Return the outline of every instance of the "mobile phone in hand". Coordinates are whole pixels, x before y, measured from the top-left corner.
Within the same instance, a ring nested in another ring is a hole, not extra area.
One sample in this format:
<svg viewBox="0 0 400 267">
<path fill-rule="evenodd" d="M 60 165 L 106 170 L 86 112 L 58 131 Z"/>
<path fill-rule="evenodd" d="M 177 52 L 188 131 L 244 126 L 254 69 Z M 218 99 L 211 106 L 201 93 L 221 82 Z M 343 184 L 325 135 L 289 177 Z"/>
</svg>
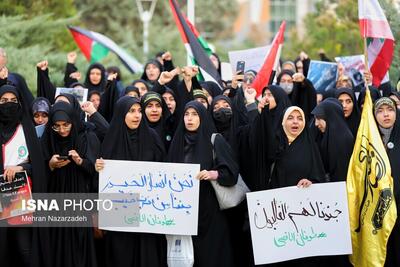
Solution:
<svg viewBox="0 0 400 267">
<path fill-rule="evenodd" d="M 238 61 L 237 63 L 236 70 L 236 74 L 242 75 L 244 74 L 245 66 L 245 61 Z"/>
<path fill-rule="evenodd" d="M 243 75 L 244 73 L 245 66 L 245 62 L 243 61 L 239 61 L 237 62 L 236 71 L 236 75 Z M 241 79 L 238 81 L 243 81 L 243 79 Z"/>
<path fill-rule="evenodd" d="M 57 159 L 60 160 L 67 160 L 70 158 L 67 156 L 58 156 Z"/>
</svg>

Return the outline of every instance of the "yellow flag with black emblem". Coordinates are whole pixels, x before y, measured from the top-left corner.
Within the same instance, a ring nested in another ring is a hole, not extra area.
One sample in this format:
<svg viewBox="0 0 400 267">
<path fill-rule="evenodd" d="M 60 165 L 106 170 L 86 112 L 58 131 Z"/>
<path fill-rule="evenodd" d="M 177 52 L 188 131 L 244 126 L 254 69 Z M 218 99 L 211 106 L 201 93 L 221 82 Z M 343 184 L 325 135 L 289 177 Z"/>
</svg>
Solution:
<svg viewBox="0 0 400 267">
<path fill-rule="evenodd" d="M 396 221 L 397 215 L 396 206 L 393 191 L 393 180 L 391 176 L 391 166 L 373 115 L 373 106 L 369 90 L 367 88 L 360 125 L 358 131 L 355 145 L 348 169 L 347 182 L 347 188 L 353 253 L 350 257 L 351 263 L 357 267 L 376 267 L 383 266 L 386 258 L 386 245 L 390 234 Z"/>
</svg>

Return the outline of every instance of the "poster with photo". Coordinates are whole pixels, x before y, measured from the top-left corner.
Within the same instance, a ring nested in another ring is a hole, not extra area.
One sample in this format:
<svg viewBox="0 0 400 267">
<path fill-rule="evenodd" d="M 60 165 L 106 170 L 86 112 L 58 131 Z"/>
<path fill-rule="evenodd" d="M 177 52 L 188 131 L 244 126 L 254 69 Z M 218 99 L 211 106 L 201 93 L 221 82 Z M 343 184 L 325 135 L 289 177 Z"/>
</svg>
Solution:
<svg viewBox="0 0 400 267">
<path fill-rule="evenodd" d="M 321 61 L 317 61 L 311 60 L 309 70 L 307 77 L 313 84 L 317 92 L 321 92 L 326 91 L 335 87 L 336 82 L 338 74 L 338 67 L 337 63 L 327 62 Z"/>
<path fill-rule="evenodd" d="M 85 102 L 87 101 L 88 93 L 88 89 L 84 88 L 66 88 L 58 87 L 57 89 L 56 87 L 56 92 L 55 97 L 56 97 L 62 93 L 66 93 L 74 95 L 77 99 L 78 101 L 81 105 Z"/>
</svg>

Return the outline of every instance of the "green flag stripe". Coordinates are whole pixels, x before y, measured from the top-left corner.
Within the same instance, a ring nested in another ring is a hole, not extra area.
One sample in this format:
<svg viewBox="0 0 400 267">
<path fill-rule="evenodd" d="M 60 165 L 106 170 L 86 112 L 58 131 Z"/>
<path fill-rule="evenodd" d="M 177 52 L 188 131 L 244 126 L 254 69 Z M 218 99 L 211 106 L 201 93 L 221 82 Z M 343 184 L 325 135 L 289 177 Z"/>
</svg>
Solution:
<svg viewBox="0 0 400 267">
<path fill-rule="evenodd" d="M 208 56 L 210 56 L 212 53 L 212 51 L 208 44 L 203 37 L 199 36 L 201 37 L 198 37 L 198 40 L 202 47 L 205 51 Z"/>
<path fill-rule="evenodd" d="M 99 61 L 105 57 L 106 57 L 109 51 L 109 49 L 102 45 L 96 42 L 93 42 L 92 44 L 91 59 L 91 63 L 94 63 Z"/>
</svg>

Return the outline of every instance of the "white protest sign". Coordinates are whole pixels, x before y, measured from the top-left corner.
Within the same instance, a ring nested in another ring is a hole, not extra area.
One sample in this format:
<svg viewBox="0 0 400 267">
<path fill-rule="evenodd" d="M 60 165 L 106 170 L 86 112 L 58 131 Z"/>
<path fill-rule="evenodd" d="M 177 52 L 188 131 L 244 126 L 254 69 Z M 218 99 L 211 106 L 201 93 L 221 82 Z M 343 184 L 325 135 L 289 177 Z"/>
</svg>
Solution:
<svg viewBox="0 0 400 267">
<path fill-rule="evenodd" d="M 253 70 L 258 72 L 261 68 L 270 50 L 271 46 L 272 45 L 260 47 L 249 49 L 244 50 L 230 51 L 228 54 L 232 70 L 232 73 L 236 73 L 236 68 L 238 60 L 239 61 L 244 61 L 245 63 L 245 72 L 249 70 Z"/>
<path fill-rule="evenodd" d="M 352 56 L 340 57 L 335 57 L 336 62 L 340 63 L 343 65 L 344 69 L 344 74 L 348 76 L 352 79 L 354 86 L 358 86 L 359 84 L 363 83 L 363 80 L 365 68 L 365 60 L 364 55 L 356 55 Z"/>
<path fill-rule="evenodd" d="M 77 99 L 78 101 L 81 105 L 85 102 L 87 101 L 88 93 L 88 89 L 84 88 L 67 88 L 57 87 L 56 89 L 55 98 L 59 95 L 63 93 L 66 93 L 74 95 Z"/>
<path fill-rule="evenodd" d="M 200 170 L 200 164 L 189 164 L 131 161 L 105 160 L 105 168 L 100 172 L 99 183 L 99 199 L 103 201 L 112 200 L 112 209 L 108 211 L 104 210 L 99 210 L 99 228 L 104 230 L 130 232 L 141 232 L 184 235 L 197 235 L 199 194 L 199 181 L 195 178 Z"/>
<path fill-rule="evenodd" d="M 232 79 L 232 77 L 233 75 L 230 63 L 225 62 L 221 62 L 221 76 L 222 80 L 227 81 L 233 80 Z"/>
<path fill-rule="evenodd" d="M 307 188 L 289 187 L 263 191 L 247 193 L 247 200 L 255 264 L 265 264 L 290 260 L 298 258 L 322 255 L 352 254 L 347 197 L 345 181 L 335 183 L 314 184 Z"/>
</svg>

